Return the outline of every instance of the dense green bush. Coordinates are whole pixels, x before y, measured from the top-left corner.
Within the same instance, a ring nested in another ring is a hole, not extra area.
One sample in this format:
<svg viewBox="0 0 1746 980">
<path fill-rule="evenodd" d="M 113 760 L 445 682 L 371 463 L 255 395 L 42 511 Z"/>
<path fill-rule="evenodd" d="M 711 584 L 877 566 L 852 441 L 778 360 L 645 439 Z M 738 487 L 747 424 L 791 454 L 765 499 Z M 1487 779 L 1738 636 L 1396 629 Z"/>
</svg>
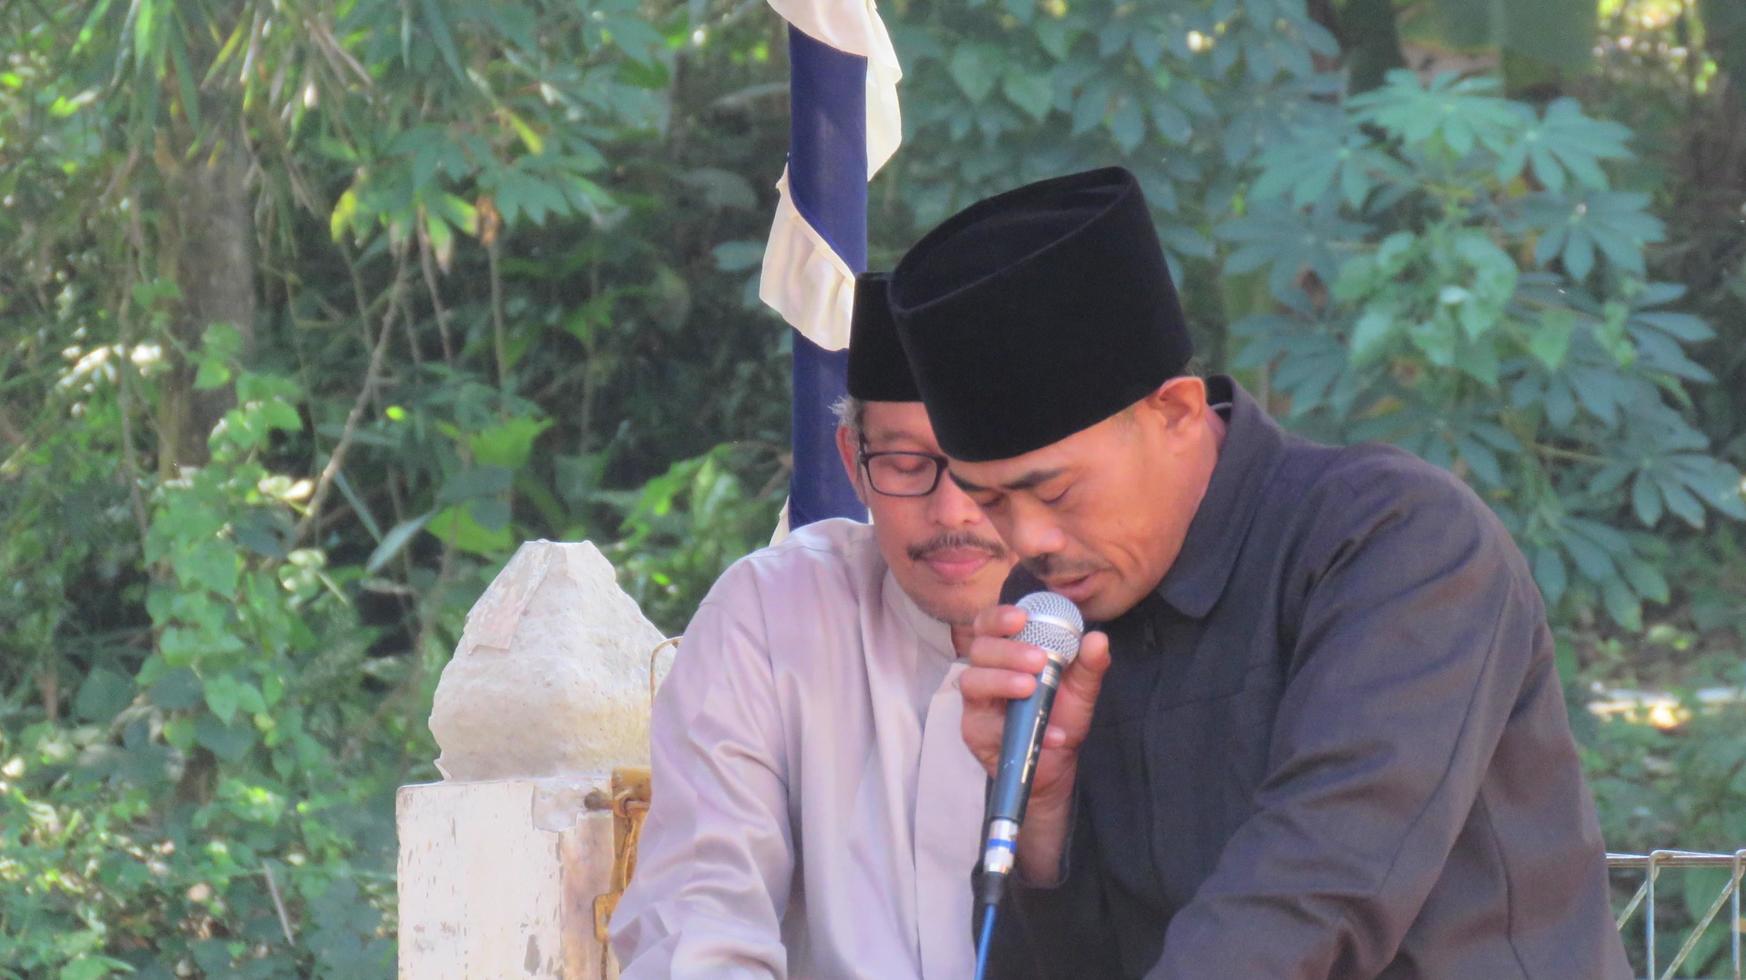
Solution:
<svg viewBox="0 0 1746 980">
<path fill-rule="evenodd" d="M 72 717 L 0 729 L 0 936 L 9 937 L 1 974 L 99 976 L 113 968 L 166 977 L 193 967 L 213 976 L 382 975 L 392 960 L 380 919 L 392 893 L 392 793 L 419 720 L 371 698 L 400 664 L 368 660 L 369 637 L 346 596 L 357 570 L 327 570 L 321 551 L 283 546 L 309 482 L 271 471 L 260 460 L 275 432 L 300 429 L 295 385 L 283 378 L 244 372 L 234 377 L 237 400 L 212 437 L 211 463 L 156 488 L 149 501 L 144 561 L 160 570 L 145 592 L 156 648 L 140 660 L 90 668 L 71 697 Z M 229 334 L 217 330 L 201 377 L 228 376 Z"/>
<path fill-rule="evenodd" d="M 1264 154 L 1247 215 L 1222 229 L 1236 247 L 1227 271 L 1267 270 L 1270 291 L 1289 312 L 1241 320 L 1232 329 L 1248 341 L 1235 366 L 1275 369 L 1270 377 L 1288 417 L 1339 438 L 1391 440 L 1467 477 L 1497 510 L 1529 557 L 1549 604 L 1592 605 L 1597 597 L 1621 628 L 1642 628 L 1641 601 L 1668 602 L 1664 545 L 1650 533 L 1676 519 L 1701 530 L 1709 510 L 1732 519 L 1746 518 L 1739 471 L 1713 454 L 1708 438 L 1692 424 L 1685 384 L 1715 381 L 1687 350 L 1714 337 L 1703 320 L 1669 307 L 1686 292 L 1678 284 L 1647 282 L 1645 250 L 1664 236 L 1645 195 L 1612 190 L 1602 164 L 1629 156 L 1624 127 L 1590 119 L 1572 99 L 1558 99 L 1542 110 L 1498 96 L 1489 79 L 1440 76 L 1427 84 L 1401 70 L 1385 86 L 1348 100 L 1340 125 L 1321 124 Z"/>
<path fill-rule="evenodd" d="M 712 248 L 769 222 L 737 159 L 780 166 L 782 131 L 740 126 L 750 107 L 715 100 L 780 73 L 768 54 L 777 26 L 722 10 L 695 14 L 723 39 L 701 71 L 676 55 L 693 23 L 683 7 L 651 13 L 626 0 L 590 4 L 369 0 L 228 3 L 95 0 L 43 10 L 0 5 L 8 56 L 0 72 L 0 576 L 0 882 L 0 975 L 382 976 L 393 968 L 393 788 L 434 776 L 427 719 L 432 689 L 469 605 L 520 540 L 593 537 L 609 549 L 652 614 L 675 630 L 719 567 L 768 538 L 779 502 L 766 486 L 783 436 L 782 363 L 771 319 L 743 310 L 738 276 L 717 272 Z"/>
</svg>

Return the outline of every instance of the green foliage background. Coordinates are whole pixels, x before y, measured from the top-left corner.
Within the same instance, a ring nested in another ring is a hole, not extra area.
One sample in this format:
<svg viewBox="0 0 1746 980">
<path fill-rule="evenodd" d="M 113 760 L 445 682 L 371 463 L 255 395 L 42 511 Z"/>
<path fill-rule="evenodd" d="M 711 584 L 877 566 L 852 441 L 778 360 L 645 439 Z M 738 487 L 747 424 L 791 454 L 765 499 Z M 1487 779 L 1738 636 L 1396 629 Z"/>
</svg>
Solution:
<svg viewBox="0 0 1746 980">
<path fill-rule="evenodd" d="M 370 976 L 393 968 L 393 788 L 433 777 L 428 702 L 467 608 L 520 541 L 543 536 L 600 542 L 652 619 L 673 633 L 724 564 L 767 540 L 787 480 L 787 330 L 756 304 L 756 275 L 786 141 L 785 35 L 775 15 L 752 0 L 82 0 L 0 5 L 0 580 L 0 958 L 0 976 Z M 1288 424 L 1320 438 L 1396 441 L 1467 478 L 1515 532 L 1551 605 L 1573 712 L 1613 849 L 1746 844 L 1746 710 L 1690 704 L 1666 730 L 1585 710 L 1611 688 L 1698 689 L 1746 684 L 1746 551 L 1739 469 L 1746 461 L 1746 23 L 1722 0 L 1563 0 L 1464 16 L 1461 0 L 894 0 L 881 9 L 904 64 L 905 146 L 871 187 L 874 264 L 887 266 L 918 233 L 970 200 L 1032 178 L 1118 161 L 1142 175 L 1208 369 L 1234 372 Z M 1722 954 L 1719 929 L 1694 962 Z"/>
</svg>

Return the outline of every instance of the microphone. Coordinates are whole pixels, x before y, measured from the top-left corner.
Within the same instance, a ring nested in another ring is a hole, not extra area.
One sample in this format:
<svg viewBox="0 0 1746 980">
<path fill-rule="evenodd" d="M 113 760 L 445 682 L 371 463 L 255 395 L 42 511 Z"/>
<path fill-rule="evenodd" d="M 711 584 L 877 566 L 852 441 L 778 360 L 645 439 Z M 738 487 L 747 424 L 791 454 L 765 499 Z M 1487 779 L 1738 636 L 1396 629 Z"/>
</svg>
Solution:
<svg viewBox="0 0 1746 980">
<path fill-rule="evenodd" d="M 1027 612 L 1027 623 L 1014 640 L 1040 648 L 1049 656 L 1034 692 L 1025 699 L 1008 702 L 1000 762 L 988 803 L 983 864 L 983 903 L 997 904 L 1006 879 L 1013 869 L 1016 855 L 1016 839 L 1022 822 L 1047 722 L 1063 672 L 1078 653 L 1084 626 L 1082 614 L 1071 600 L 1049 591 L 1036 591 L 1025 596 L 1016 604 Z"/>
</svg>

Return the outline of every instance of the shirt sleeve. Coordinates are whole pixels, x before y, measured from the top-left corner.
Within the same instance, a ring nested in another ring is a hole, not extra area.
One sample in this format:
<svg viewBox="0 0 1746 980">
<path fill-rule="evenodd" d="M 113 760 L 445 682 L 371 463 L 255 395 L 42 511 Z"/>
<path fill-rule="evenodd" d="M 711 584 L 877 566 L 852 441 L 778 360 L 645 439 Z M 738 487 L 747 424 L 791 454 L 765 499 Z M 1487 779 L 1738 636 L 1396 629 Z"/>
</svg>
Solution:
<svg viewBox="0 0 1746 980">
<path fill-rule="evenodd" d="M 1017 871 L 1009 883 L 1009 897 L 997 919 L 989 975 L 1008 980 L 1026 980 L 1033 977 L 1115 977 L 1124 975 L 1103 877 L 1097 873 L 1097 843 L 1089 829 L 1081 826 L 1082 803 L 1076 790 L 1068 833 L 1055 882 L 1039 885 L 1028 881 Z"/>
<path fill-rule="evenodd" d="M 787 969 L 780 924 L 788 902 L 795 857 L 789 814 L 782 719 L 753 581 L 729 575 L 701 606 L 687 630 L 672 670 L 656 696 L 651 727 L 652 785 L 650 809 L 640 839 L 636 872 L 614 915 L 610 934 L 625 980 L 676 977 L 784 978 Z"/>
<path fill-rule="evenodd" d="M 1531 668 L 1552 670 L 1542 605 L 1519 553 L 1489 510 L 1451 477 L 1393 468 L 1371 479 L 1340 481 L 1341 504 L 1320 516 L 1308 547 L 1301 619 L 1272 733 L 1266 777 L 1257 793 L 1257 811 L 1236 830 L 1207 881 L 1171 921 L 1153 978 L 1198 977 L 1215 963 L 1221 975 L 1284 978 L 1370 977 L 1386 968 L 1438 877 L 1478 797 L 1483 778 Z"/>
</svg>

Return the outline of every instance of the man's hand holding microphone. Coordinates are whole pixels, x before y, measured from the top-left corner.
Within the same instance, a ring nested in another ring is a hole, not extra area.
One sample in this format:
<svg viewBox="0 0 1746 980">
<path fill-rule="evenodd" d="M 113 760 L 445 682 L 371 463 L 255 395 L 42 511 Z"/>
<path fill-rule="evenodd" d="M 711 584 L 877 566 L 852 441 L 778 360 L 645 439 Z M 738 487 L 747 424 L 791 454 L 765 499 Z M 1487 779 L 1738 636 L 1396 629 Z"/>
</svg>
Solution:
<svg viewBox="0 0 1746 980">
<path fill-rule="evenodd" d="M 1066 598 L 1050 593 L 1032 593 L 1016 604 L 985 609 L 975 620 L 969 667 L 959 680 L 963 701 L 962 731 L 966 744 L 996 782 L 990 804 L 989 850 L 985 854 L 985 881 L 990 870 L 998 872 L 1002 813 L 1011 813 L 1015 797 L 1020 825 L 1010 829 L 1017 833 L 1016 866 L 1028 884 L 1055 885 L 1070 826 L 1078 750 L 1086 738 L 1102 679 L 1109 665 L 1109 639 L 1100 631 L 1084 633 L 1078 610 Z M 1031 749 L 1032 729 L 1041 727 L 1040 748 Z M 1055 681 L 1052 709 L 1042 686 Z"/>
</svg>

